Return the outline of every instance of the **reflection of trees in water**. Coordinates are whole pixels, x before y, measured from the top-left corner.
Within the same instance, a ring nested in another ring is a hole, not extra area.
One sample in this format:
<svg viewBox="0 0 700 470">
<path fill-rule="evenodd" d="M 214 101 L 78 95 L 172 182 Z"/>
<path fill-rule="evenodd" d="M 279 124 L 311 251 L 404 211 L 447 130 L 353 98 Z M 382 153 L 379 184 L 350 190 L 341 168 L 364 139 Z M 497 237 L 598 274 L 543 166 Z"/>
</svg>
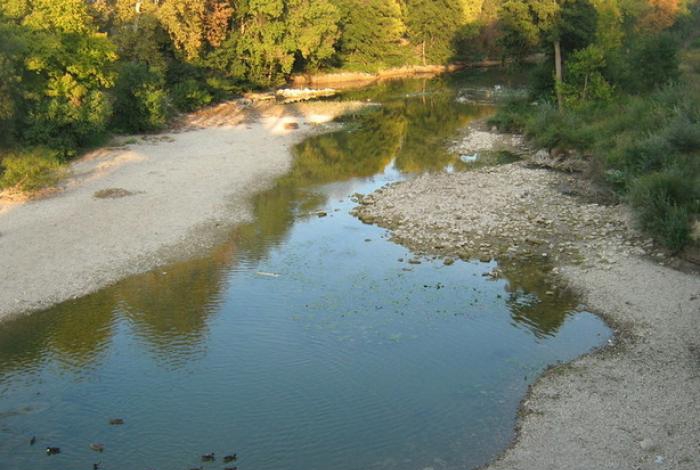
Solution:
<svg viewBox="0 0 700 470">
<path fill-rule="evenodd" d="M 510 261 L 504 261 L 498 266 L 504 278 L 508 281 L 506 289 L 509 294 L 506 303 L 510 309 L 513 320 L 525 326 L 538 337 L 551 336 L 558 332 L 569 313 L 575 310 L 578 303 L 575 294 L 567 289 L 553 290 L 552 280 L 547 277 L 545 266 L 539 263 L 517 263 Z"/>
<path fill-rule="evenodd" d="M 257 261 L 265 257 L 270 247 L 279 245 L 286 236 L 294 221 L 296 212 L 307 213 L 317 209 L 326 203 L 326 196 L 313 190 L 320 185 L 362 177 L 368 177 L 382 171 L 398 151 L 405 131 L 405 120 L 383 119 L 383 112 L 372 112 L 361 117 L 350 132 L 345 130 L 311 137 L 294 147 L 295 158 L 290 172 L 276 181 L 274 188 L 252 197 L 254 222 L 240 226 L 234 232 L 241 250 L 241 256 L 248 260 Z"/>
<path fill-rule="evenodd" d="M 476 118 L 483 117 L 490 111 L 486 108 L 466 105 L 455 103 L 453 93 L 428 95 L 420 100 L 407 100 L 400 105 L 402 109 L 397 112 L 407 117 L 408 125 L 406 131 L 406 136 L 401 151 L 397 156 L 396 165 L 399 170 L 406 173 L 415 173 L 425 171 L 437 171 L 456 161 L 457 157 L 448 150 L 447 142 L 457 134 L 459 130 Z"/>
<path fill-rule="evenodd" d="M 19 317 L 0 323 L 0 373 L 4 375 L 15 370 L 30 370 L 37 366 L 46 355 L 50 356 L 66 367 L 77 370 L 83 369 L 96 362 L 102 352 L 108 345 L 112 335 L 115 317 L 112 308 L 111 292 L 107 289 L 80 299 L 62 303 L 49 310 Z"/>
<path fill-rule="evenodd" d="M 207 319 L 217 308 L 226 275 L 233 263 L 242 261 L 257 262 L 264 258 L 272 246 L 277 246 L 284 240 L 293 224 L 296 211 L 309 213 L 326 203 L 326 196 L 314 190 L 318 185 L 371 176 L 380 172 L 394 159 L 398 169 L 407 173 L 443 168 L 453 158 L 445 148 L 444 142 L 472 118 L 483 114 L 483 109 L 459 104 L 454 101 L 455 94 L 443 80 L 428 81 L 410 80 L 385 83 L 369 90 L 356 92 L 385 103 L 375 110 L 362 114 L 345 130 L 312 137 L 294 147 L 295 157 L 291 171 L 277 181 L 274 187 L 253 197 L 254 221 L 235 228 L 227 240 L 207 257 L 171 265 L 159 270 L 130 278 L 90 296 L 61 304 L 48 310 L 0 324 L 0 372 L 36 367 L 46 355 L 54 355 L 62 362 L 76 368 L 85 367 L 96 360 L 109 343 L 118 311 L 133 325 L 135 334 L 148 344 L 155 356 L 177 366 L 198 350 L 206 337 Z"/>
<path fill-rule="evenodd" d="M 237 247 L 231 239 L 221 245 L 207 257 L 173 264 L 162 269 L 127 279 L 114 287 L 114 296 L 119 310 L 133 325 L 134 333 L 146 343 L 157 358 L 171 365 L 179 365 L 200 349 L 200 345 L 205 340 L 207 321 L 210 315 L 217 310 L 225 281 L 225 277 L 236 255 Z"/>
</svg>

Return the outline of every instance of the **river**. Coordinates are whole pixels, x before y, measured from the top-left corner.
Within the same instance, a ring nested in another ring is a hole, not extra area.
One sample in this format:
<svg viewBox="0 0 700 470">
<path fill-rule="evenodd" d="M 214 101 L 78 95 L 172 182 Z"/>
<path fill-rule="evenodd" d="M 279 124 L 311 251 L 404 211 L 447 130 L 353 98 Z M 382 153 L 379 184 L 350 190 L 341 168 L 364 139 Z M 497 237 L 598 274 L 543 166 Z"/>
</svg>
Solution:
<svg viewBox="0 0 700 470">
<path fill-rule="evenodd" d="M 295 147 L 294 167 L 273 188 L 253 197 L 254 222 L 237 227 L 208 256 L 171 265 L 128 279 L 86 297 L 0 324 L 0 469 L 87 469 L 97 462 L 100 469 L 173 469 L 237 467 L 242 470 L 464 469 L 484 464 L 507 446 L 513 436 L 518 406 L 528 387 L 547 366 L 573 358 L 605 343 L 612 333 L 599 318 L 583 310 L 574 294 L 561 289 L 550 295 L 544 266 L 495 261 L 458 261 L 447 267 L 441 260 L 423 257 L 416 265 L 413 254 L 388 240 L 385 230 L 364 224 L 349 214 L 355 193 L 366 194 L 384 185 L 428 171 L 469 171 L 470 165 L 448 151 L 448 144 L 468 122 L 492 113 L 493 105 L 483 100 L 456 100 L 457 96 L 488 97 L 496 84 L 506 88 L 515 83 L 507 76 L 473 71 L 441 78 L 392 81 L 343 94 L 339 99 L 368 99 L 380 104 L 347 119 L 337 131 L 309 138 Z M 239 460 L 225 466 L 222 457 L 235 451 Z M 200 455 L 215 452 L 216 462 L 202 463 Z M 498 266 L 503 274 L 495 280 L 487 274 Z M 61 448 L 61 454 L 47 456 L 48 446 Z M 104 453 L 89 448 L 89 444 L 104 443 Z M 109 424 L 115 417 L 125 420 L 120 426 Z"/>
</svg>

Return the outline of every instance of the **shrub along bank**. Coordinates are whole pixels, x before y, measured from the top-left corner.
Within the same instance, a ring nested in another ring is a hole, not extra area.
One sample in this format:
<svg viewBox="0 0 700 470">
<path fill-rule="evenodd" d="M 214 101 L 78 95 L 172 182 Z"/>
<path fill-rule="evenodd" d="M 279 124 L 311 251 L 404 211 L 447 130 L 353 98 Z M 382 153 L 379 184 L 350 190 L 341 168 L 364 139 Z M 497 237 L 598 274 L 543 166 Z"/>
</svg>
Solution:
<svg viewBox="0 0 700 470">
<path fill-rule="evenodd" d="M 587 158 L 594 178 L 611 189 L 634 209 L 640 227 L 672 251 L 677 252 L 689 244 L 700 213 L 700 64 L 700 44 L 697 11 L 691 11 L 684 19 L 666 30 L 630 29 L 624 33 L 627 40 L 609 45 L 600 36 L 592 35 L 587 45 L 573 51 L 565 62 L 562 80 L 558 84 L 552 74 L 541 68 L 533 74 L 532 85 L 527 97 L 514 97 L 505 102 L 491 123 L 502 129 L 523 131 L 537 148 L 547 149 L 558 155 L 570 153 Z"/>
</svg>

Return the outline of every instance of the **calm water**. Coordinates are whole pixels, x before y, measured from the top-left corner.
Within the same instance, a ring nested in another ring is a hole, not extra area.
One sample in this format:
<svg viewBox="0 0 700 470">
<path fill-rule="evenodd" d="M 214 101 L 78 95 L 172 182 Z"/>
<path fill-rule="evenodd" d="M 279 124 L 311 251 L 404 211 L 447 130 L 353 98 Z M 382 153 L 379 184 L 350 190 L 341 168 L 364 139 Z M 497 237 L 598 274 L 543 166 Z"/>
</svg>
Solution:
<svg viewBox="0 0 700 470">
<path fill-rule="evenodd" d="M 503 449 L 511 439 L 518 404 L 532 380 L 549 364 L 570 359 L 603 343 L 611 333 L 595 315 L 576 312 L 577 299 L 567 292 L 545 295 L 550 289 L 542 273 L 547 267 L 500 264 L 505 276 L 495 281 L 483 276 L 498 264 L 460 261 L 448 267 L 427 258 L 419 265 L 407 264 L 410 252 L 386 240 L 384 230 L 363 224 L 347 213 L 354 206 L 348 195 L 369 192 L 385 184 L 419 172 L 463 168 L 443 145 L 460 127 L 490 111 L 487 106 L 455 103 L 457 89 L 484 81 L 493 86 L 493 78 L 454 77 L 447 80 L 395 82 L 348 94 L 349 98 L 377 98 L 383 106 L 350 121 L 344 130 L 309 139 L 297 147 L 294 168 L 271 190 L 254 197 L 255 222 L 234 229 L 227 241 L 204 258 L 177 264 L 123 281 L 115 286 L 37 314 L 0 324 L 0 469 L 88 469 L 98 461 L 103 469 L 153 469 L 224 468 L 220 457 L 236 450 L 240 470 L 455 469 L 481 465 Z M 201 464 L 200 454 L 216 451 L 216 463 Z M 106 449 L 101 455 L 89 449 L 90 442 L 104 442 Z M 46 446 L 61 446 L 61 455 L 46 456 Z M 123 426 L 109 426 L 110 418 L 124 418 Z"/>
</svg>

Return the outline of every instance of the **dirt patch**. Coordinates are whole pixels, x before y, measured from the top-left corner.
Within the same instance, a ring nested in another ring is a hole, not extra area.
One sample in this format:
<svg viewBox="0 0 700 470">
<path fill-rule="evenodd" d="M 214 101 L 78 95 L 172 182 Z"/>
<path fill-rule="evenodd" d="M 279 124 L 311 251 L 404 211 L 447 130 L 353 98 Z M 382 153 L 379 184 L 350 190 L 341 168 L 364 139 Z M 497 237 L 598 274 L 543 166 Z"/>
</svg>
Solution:
<svg viewBox="0 0 700 470">
<path fill-rule="evenodd" d="M 126 197 L 134 195 L 136 193 L 126 190 L 122 188 L 109 188 L 96 191 L 92 196 L 99 199 L 114 199 Z"/>
</svg>

